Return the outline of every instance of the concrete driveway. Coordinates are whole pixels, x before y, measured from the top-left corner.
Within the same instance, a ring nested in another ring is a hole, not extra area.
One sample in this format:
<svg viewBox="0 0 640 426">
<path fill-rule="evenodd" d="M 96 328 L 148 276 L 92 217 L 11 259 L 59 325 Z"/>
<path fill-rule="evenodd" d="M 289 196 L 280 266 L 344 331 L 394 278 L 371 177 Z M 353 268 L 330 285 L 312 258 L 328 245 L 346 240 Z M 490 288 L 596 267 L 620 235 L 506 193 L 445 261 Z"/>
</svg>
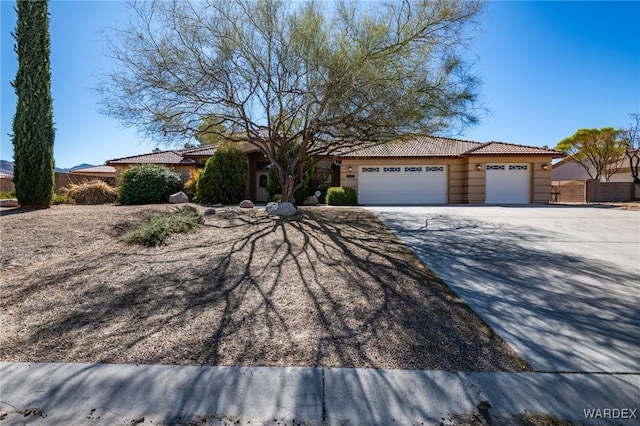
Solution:
<svg viewBox="0 0 640 426">
<path fill-rule="evenodd" d="M 551 372 L 581 372 L 640 373 L 640 212 L 591 207 L 541 206 L 534 207 L 445 206 L 441 207 L 370 207 L 376 214 L 479 315 L 538 371 Z"/>
</svg>

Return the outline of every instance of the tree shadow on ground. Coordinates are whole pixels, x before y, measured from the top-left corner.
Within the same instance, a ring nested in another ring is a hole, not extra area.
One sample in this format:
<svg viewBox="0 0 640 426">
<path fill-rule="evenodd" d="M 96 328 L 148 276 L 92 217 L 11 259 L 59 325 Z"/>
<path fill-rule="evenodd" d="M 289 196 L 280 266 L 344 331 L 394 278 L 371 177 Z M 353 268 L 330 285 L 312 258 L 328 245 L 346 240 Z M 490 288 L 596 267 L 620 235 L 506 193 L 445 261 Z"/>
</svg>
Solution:
<svg viewBox="0 0 640 426">
<path fill-rule="evenodd" d="M 522 371 L 530 368 L 371 213 L 359 209 L 303 209 L 291 219 L 278 219 L 257 213 L 221 212 L 207 220 L 203 230 L 196 235 L 175 237 L 167 246 L 152 248 L 129 247 L 107 235 L 104 250 L 48 266 L 5 285 L 10 295 L 3 304 L 15 326 L 0 350 L 0 359 L 16 361 L 54 361 L 202 365 L 357 367 L 481 371 Z"/>
</svg>

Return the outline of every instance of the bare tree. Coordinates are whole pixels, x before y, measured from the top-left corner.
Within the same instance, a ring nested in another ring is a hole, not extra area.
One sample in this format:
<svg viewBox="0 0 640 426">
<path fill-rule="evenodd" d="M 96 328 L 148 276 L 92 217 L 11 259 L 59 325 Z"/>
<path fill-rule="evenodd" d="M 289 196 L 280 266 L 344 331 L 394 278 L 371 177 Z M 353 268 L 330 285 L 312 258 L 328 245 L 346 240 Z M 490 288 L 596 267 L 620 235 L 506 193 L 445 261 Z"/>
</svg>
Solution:
<svg viewBox="0 0 640 426">
<path fill-rule="evenodd" d="M 634 183 L 640 186 L 639 168 L 640 164 L 640 114 L 635 113 L 630 115 L 631 121 L 628 126 L 628 127 L 622 130 L 626 156 L 629 161 L 629 164 Z"/>
<path fill-rule="evenodd" d="M 112 33 L 111 54 L 118 65 L 100 87 L 104 112 L 153 135 L 184 140 L 209 132 L 231 141 L 247 141 L 265 154 L 273 166 L 283 190 L 282 201 L 292 201 L 295 190 L 301 186 L 305 169 L 311 166 L 316 155 L 332 155 L 349 148 L 383 143 L 412 135 L 453 132 L 476 122 L 477 81 L 460 56 L 482 7 L 479 3 L 453 0 L 406 0 L 382 3 L 360 2 L 303 2 L 227 0 L 219 1 L 158 0 L 130 4 L 132 19 L 128 28 Z"/>
</svg>

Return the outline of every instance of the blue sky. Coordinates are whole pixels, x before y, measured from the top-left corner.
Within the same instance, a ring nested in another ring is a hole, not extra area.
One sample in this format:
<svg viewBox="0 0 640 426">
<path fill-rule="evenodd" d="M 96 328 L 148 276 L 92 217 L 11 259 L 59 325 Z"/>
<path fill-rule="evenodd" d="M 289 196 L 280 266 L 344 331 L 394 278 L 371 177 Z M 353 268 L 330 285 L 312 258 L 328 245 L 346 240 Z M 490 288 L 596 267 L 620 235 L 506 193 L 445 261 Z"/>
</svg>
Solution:
<svg viewBox="0 0 640 426">
<path fill-rule="evenodd" d="M 468 129 L 458 137 L 482 142 L 494 140 L 537 146 L 552 146 L 578 129 L 587 127 L 624 126 L 630 113 L 640 113 L 640 2 L 489 2 L 480 33 L 471 47 L 470 56 L 477 61 L 475 71 L 482 80 L 482 103 L 489 111 L 478 126 Z M 56 128 L 55 157 L 57 167 L 70 167 L 82 163 L 101 164 L 110 159 L 147 152 L 157 146 L 164 147 L 161 141 L 143 140 L 134 129 L 125 129 L 118 122 L 99 113 L 95 91 L 102 70 L 110 66 L 106 53 L 103 30 L 109 27 L 122 26 L 127 20 L 125 3 L 117 1 L 66 1 L 54 0 L 50 2 L 52 57 L 52 87 L 54 102 L 54 120 Z M 1 72 L 0 76 L 1 106 L 1 159 L 12 160 L 13 153 L 9 135 L 15 107 L 15 94 L 9 82 L 14 79 L 17 65 L 11 33 L 15 27 L 14 1 L 0 0 Z"/>
</svg>

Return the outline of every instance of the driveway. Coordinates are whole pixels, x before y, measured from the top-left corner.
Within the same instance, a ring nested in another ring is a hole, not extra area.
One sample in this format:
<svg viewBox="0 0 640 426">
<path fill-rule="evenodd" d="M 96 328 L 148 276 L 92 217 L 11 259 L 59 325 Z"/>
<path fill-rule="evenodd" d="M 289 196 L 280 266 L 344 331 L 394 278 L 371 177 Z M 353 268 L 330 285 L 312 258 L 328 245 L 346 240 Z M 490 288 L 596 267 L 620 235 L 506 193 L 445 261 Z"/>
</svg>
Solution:
<svg viewBox="0 0 640 426">
<path fill-rule="evenodd" d="M 376 214 L 479 315 L 538 371 L 570 372 L 640 373 L 640 212 L 590 207 L 542 206 L 510 207 L 468 206 L 444 207 L 370 207 Z"/>
</svg>

